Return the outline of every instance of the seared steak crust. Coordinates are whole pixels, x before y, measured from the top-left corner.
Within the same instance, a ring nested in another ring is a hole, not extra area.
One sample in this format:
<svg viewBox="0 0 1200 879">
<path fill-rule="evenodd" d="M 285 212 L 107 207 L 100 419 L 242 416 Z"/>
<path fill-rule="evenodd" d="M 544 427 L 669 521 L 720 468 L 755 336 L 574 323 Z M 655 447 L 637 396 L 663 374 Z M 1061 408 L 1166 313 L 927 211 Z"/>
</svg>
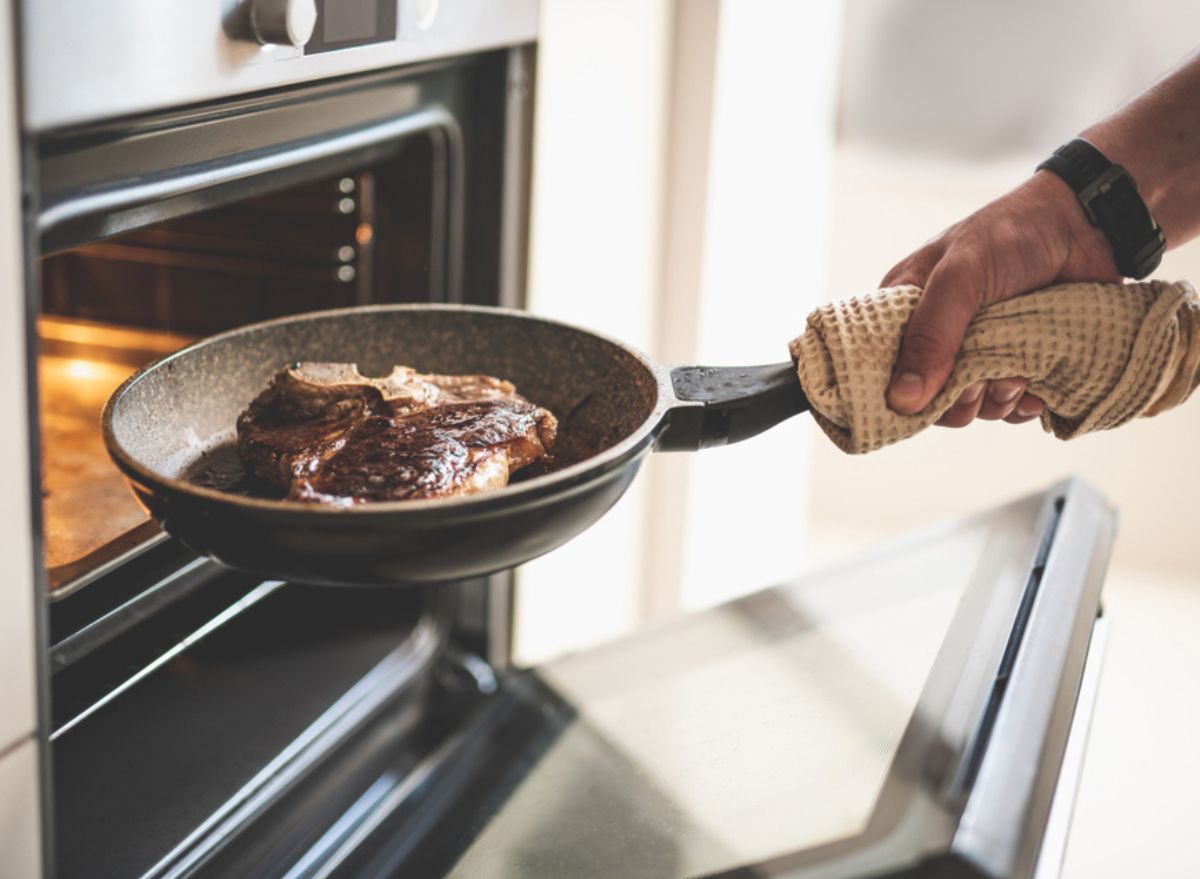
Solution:
<svg viewBox="0 0 1200 879">
<path fill-rule="evenodd" d="M 445 497 L 504 487 L 512 473 L 549 455 L 558 425 L 552 414 L 519 396 L 511 383 L 487 376 L 451 376 L 424 374 L 399 366 L 384 380 L 361 377 L 354 365 L 297 363 L 281 371 L 240 416 L 237 425 L 239 455 L 250 472 L 286 490 L 290 499 L 346 505 L 360 502 Z"/>
</svg>

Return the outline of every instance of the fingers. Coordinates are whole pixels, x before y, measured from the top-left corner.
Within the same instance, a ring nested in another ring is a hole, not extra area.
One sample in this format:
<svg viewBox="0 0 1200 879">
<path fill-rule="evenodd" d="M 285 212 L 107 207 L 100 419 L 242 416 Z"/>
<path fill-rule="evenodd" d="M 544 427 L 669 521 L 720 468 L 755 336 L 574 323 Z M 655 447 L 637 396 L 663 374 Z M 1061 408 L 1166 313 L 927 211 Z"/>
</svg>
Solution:
<svg viewBox="0 0 1200 879">
<path fill-rule="evenodd" d="M 1025 392 L 1026 382 L 1018 377 L 987 382 L 976 382 L 964 390 L 954 405 L 943 414 L 936 424 L 943 427 L 959 428 L 967 426 L 976 418 L 991 420 L 1002 420 L 1011 424 L 1022 424 L 1038 418 L 1046 407 L 1041 399 Z"/>
<path fill-rule="evenodd" d="M 987 382 L 977 382 L 964 390 L 954 405 L 942 415 L 936 424 L 946 427 L 961 428 L 971 423 L 977 415 L 982 404 Z"/>
<path fill-rule="evenodd" d="M 1020 399 L 1013 413 L 1003 419 L 1009 424 L 1022 424 L 1039 417 L 1045 411 L 1045 403 L 1038 397 L 1025 393 Z"/>
<path fill-rule="evenodd" d="M 900 414 L 914 414 L 925 408 L 945 383 L 951 372 L 967 327 L 982 303 L 978 283 L 980 273 L 972 271 L 965 262 L 942 260 L 933 270 L 923 293 L 909 320 L 887 395 L 888 406 Z"/>
<path fill-rule="evenodd" d="M 1014 412 L 1025 391 L 1026 385 L 1025 379 L 1014 377 L 991 381 L 984 395 L 982 404 L 977 417 L 986 420 L 998 420 L 1005 419 Z"/>
<path fill-rule="evenodd" d="M 883 287 L 914 283 L 924 290 L 906 326 L 886 396 L 888 407 L 905 416 L 924 411 L 943 387 L 953 368 L 967 328 L 984 303 L 995 303 L 1059 279 L 1104 277 L 1113 270 L 1109 248 L 1069 199 L 1070 191 L 1051 175 L 1040 174 L 952 226 L 892 268 L 881 281 Z M 976 417 L 1019 423 L 1039 416 L 1045 409 L 1043 402 L 1028 394 L 1024 382 L 1003 378 L 981 388 L 975 398 L 965 396 L 943 415 L 941 423 L 959 427 Z"/>
</svg>

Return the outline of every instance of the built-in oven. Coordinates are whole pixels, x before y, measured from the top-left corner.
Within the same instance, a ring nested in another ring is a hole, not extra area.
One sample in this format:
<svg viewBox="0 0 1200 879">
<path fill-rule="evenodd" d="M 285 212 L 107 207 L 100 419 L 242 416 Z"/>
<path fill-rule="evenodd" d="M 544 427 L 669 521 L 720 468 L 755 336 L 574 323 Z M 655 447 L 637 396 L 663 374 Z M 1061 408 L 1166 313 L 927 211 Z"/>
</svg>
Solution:
<svg viewBox="0 0 1200 879">
<path fill-rule="evenodd" d="M 42 872 L 59 877 L 545 876 L 549 877 L 1015 875 L 1054 871 L 1097 670 L 1099 595 L 1112 537 L 1113 511 L 1085 485 L 1072 482 L 880 550 L 876 555 L 531 671 L 509 666 L 512 573 L 424 588 L 333 589 L 270 580 L 196 556 L 145 516 L 106 457 L 98 425 L 103 400 L 131 371 L 204 335 L 257 320 L 336 306 L 396 301 L 522 306 L 537 6 L 524 0 L 368 0 L 168 4 L 45 0 L 22 5 L 29 423 L 35 457 L 37 594 L 41 625 Z"/>
<path fill-rule="evenodd" d="M 496 685 L 509 653 L 511 574 L 427 589 L 327 590 L 266 580 L 198 557 L 161 529 L 135 501 L 104 449 L 98 418 L 106 398 L 134 370 L 199 338 L 230 327 L 305 311 L 379 302 L 456 302 L 521 306 L 536 5 L 521 1 L 501 10 L 473 2 L 257 2 L 154 7 L 136 3 L 28 4 L 24 15 L 26 170 L 33 418 L 40 468 L 40 564 L 43 632 L 46 872 L 55 876 L 325 875 L 369 811 L 361 798 L 410 789 Z"/>
</svg>

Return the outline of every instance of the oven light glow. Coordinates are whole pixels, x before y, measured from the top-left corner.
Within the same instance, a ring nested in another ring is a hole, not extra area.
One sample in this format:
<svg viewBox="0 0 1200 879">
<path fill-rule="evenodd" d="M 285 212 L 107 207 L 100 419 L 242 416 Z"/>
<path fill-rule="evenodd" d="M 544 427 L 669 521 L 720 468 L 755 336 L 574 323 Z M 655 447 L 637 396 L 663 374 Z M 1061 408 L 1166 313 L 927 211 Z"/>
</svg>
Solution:
<svg viewBox="0 0 1200 879">
<path fill-rule="evenodd" d="M 82 381 L 94 380 L 102 377 L 104 373 L 102 365 L 92 360 L 73 358 L 65 364 L 65 372 L 70 378 Z"/>
<path fill-rule="evenodd" d="M 364 246 L 373 240 L 373 226 L 368 223 L 360 223 L 356 230 L 356 241 L 360 246 Z"/>
</svg>

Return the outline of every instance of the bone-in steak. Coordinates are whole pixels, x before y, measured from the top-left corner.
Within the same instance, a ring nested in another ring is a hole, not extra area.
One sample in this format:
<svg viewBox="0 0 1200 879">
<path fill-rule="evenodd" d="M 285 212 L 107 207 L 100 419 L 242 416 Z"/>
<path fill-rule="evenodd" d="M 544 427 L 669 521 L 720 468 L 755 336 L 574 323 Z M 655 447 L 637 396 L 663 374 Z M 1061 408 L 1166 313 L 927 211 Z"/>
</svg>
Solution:
<svg viewBox="0 0 1200 879">
<path fill-rule="evenodd" d="M 290 499 L 347 505 L 360 502 L 445 497 L 478 492 L 505 486 L 513 472 L 548 456 L 558 427 L 554 415 L 522 398 L 511 383 L 490 376 L 421 374 L 407 367 L 395 367 L 390 375 L 379 380 L 362 376 L 353 364 L 297 363 L 280 371 L 237 420 L 238 452 L 249 472 L 287 491 Z"/>
</svg>

